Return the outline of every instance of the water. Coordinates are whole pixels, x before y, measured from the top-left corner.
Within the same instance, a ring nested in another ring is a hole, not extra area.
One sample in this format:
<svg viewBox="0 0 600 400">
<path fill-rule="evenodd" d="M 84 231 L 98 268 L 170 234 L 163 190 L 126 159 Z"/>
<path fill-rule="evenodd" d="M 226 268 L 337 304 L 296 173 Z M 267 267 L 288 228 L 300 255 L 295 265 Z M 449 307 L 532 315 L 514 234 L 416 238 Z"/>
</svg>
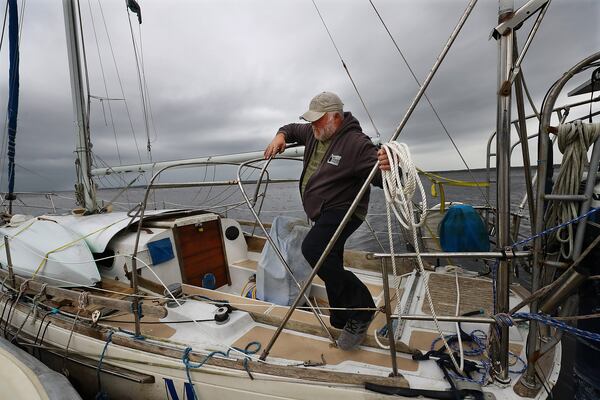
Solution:
<svg viewBox="0 0 600 400">
<path fill-rule="evenodd" d="M 156 190 L 150 194 L 148 208 L 209 208 L 233 218 L 255 221 L 237 185 L 229 186 Z M 390 252 L 384 192 L 378 188 L 372 188 L 367 220 L 375 232 L 373 233 L 365 222 L 348 240 L 345 248 L 373 252 Z M 277 184 L 271 183 L 265 197 L 259 197 L 256 208 L 260 213 L 262 222 L 271 222 L 274 217 L 283 214 L 299 218 L 306 218 L 302 207 L 297 183 L 287 183 Z M 19 196 L 19 201 L 14 208 L 15 212 L 34 214 L 54 212 L 68 212 L 76 207 L 73 192 L 61 192 L 54 195 L 40 196 L 27 195 Z M 460 202 L 478 206 L 495 206 L 495 187 L 464 187 L 444 185 L 445 202 Z M 144 199 L 145 190 L 139 187 L 130 189 L 120 194 L 120 190 L 112 189 L 103 189 L 98 191 L 98 197 L 104 205 L 111 201 L 114 210 L 129 210 Z M 516 213 L 525 193 L 525 181 L 522 167 L 511 170 L 511 189 L 512 211 Z M 485 170 L 441 172 L 437 174 L 446 178 L 459 181 L 485 182 L 487 178 Z M 402 234 L 399 223 L 392 217 L 394 246 L 395 251 L 407 251 L 406 243 L 411 241 L 410 237 L 405 238 Z M 460 266 L 482 273 L 489 272 L 489 267 L 480 260 L 474 261 L 462 261 Z M 427 206 L 432 207 L 441 201 L 439 197 L 432 196 L 431 183 L 428 178 L 421 177 L 427 196 Z M 521 238 L 529 235 L 529 224 L 526 208 L 521 224 Z M 215 174 L 208 167 L 203 176 L 211 180 L 230 179 L 223 174 Z M 518 281 L 526 287 L 530 287 L 530 275 L 522 274 Z M 249 184 L 244 187 L 247 195 L 252 198 L 255 193 L 255 184 Z M 256 179 L 257 171 L 244 175 L 242 179 Z M 249 227 L 250 231 L 263 234 L 259 227 Z M 491 178 L 495 179 L 495 172 L 491 171 Z M 421 200 L 417 193 L 414 201 Z"/>
<path fill-rule="evenodd" d="M 154 191 L 149 198 L 149 208 L 211 208 L 232 218 L 254 221 L 254 217 L 248 208 L 237 186 L 220 187 L 209 188 L 163 189 Z M 368 221 L 376 232 L 377 240 L 373 235 L 365 223 L 348 239 L 347 248 L 366 251 L 382 251 L 379 241 L 383 246 L 385 251 L 389 250 L 384 194 L 380 188 L 372 188 L 369 208 Z M 283 214 L 300 218 L 306 218 L 302 206 L 297 184 L 293 183 L 269 184 L 267 195 L 257 202 L 263 222 L 271 222 L 275 216 Z M 73 192 L 58 192 L 52 195 L 20 195 L 13 207 L 13 212 L 36 215 L 55 212 L 62 213 L 68 212 L 77 207 Z M 445 201 L 461 202 L 477 206 L 495 206 L 495 187 L 485 188 L 470 188 L 444 185 Z M 98 191 L 98 198 L 105 204 L 113 200 L 113 210 L 129 210 L 144 198 L 144 188 L 132 188 L 115 198 L 120 191 L 115 189 L 102 189 Z M 511 171 L 511 192 L 512 211 L 517 212 L 525 191 L 525 180 L 522 168 L 516 168 Z M 487 179 L 485 170 L 475 170 L 470 173 L 466 171 L 453 171 L 438 173 L 447 179 L 483 182 Z M 422 176 L 422 182 L 426 191 L 428 208 L 440 203 L 440 198 L 431 196 L 431 182 Z M 529 223 L 526 208 L 520 229 L 523 235 L 529 235 Z M 396 249 L 404 249 L 404 243 L 399 233 L 394 233 Z M 255 185 L 246 185 L 245 189 L 249 197 L 254 197 Z M 492 180 L 496 176 L 492 170 Z M 394 231 L 399 232 L 397 224 Z"/>
</svg>

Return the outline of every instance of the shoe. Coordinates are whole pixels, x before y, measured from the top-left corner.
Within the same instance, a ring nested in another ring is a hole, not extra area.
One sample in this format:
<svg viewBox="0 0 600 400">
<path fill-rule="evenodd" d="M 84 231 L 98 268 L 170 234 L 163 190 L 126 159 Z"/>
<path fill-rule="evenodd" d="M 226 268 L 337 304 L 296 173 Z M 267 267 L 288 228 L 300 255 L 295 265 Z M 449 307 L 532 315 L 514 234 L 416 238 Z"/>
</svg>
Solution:
<svg viewBox="0 0 600 400">
<path fill-rule="evenodd" d="M 352 350 L 359 347 L 362 342 L 366 336 L 368 328 L 372 320 L 362 321 L 353 319 L 349 319 L 346 323 L 343 330 L 340 335 L 337 341 L 337 344 L 340 349 L 345 351 Z"/>
</svg>

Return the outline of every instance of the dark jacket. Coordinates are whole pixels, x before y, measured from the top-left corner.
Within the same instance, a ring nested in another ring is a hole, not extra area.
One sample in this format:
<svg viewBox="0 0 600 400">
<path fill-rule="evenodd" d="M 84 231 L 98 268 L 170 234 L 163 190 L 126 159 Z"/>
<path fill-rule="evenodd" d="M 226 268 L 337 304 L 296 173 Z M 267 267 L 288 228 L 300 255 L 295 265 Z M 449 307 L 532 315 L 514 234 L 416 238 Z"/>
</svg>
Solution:
<svg viewBox="0 0 600 400">
<path fill-rule="evenodd" d="M 351 113 L 346 112 L 341 126 L 335 134 L 329 147 L 319 167 L 307 182 L 302 200 L 306 214 L 312 220 L 316 220 L 323 211 L 330 209 L 348 209 L 365 181 L 377 160 L 377 149 L 368 136 L 364 134 L 358 121 Z M 309 160 L 315 149 L 317 141 L 314 137 L 311 125 L 307 123 L 301 124 L 296 123 L 283 126 L 278 130 L 285 134 L 286 143 L 296 142 L 305 146 L 302 175 L 299 180 L 301 185 Z M 369 201 L 369 188 L 357 206 L 358 214 L 366 215 Z M 381 175 L 379 170 L 372 183 L 381 187 Z"/>
</svg>

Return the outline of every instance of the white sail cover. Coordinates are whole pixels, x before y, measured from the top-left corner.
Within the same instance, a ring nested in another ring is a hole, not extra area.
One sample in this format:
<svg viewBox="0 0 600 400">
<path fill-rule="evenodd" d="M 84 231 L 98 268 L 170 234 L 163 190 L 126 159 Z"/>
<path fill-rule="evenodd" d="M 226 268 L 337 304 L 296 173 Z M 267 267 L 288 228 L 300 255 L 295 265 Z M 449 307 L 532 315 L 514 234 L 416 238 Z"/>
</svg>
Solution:
<svg viewBox="0 0 600 400">
<path fill-rule="evenodd" d="M 92 252 L 99 253 L 104 252 L 108 243 L 113 237 L 132 223 L 138 221 L 139 217 L 132 218 L 125 212 L 110 212 L 112 213 L 94 214 L 85 216 L 77 215 L 67 215 L 47 216 L 46 218 L 53 219 L 63 226 L 85 240 Z M 163 214 L 167 214 L 176 210 L 147 210 L 145 213 L 146 216 Z"/>
<path fill-rule="evenodd" d="M 67 229 L 50 218 L 31 218 L 17 224 L 7 225 L 0 227 L 0 235 L 9 237 L 9 245 L 13 268 L 16 274 L 25 277 L 31 277 L 36 276 L 40 280 L 56 286 L 64 287 L 91 286 L 100 281 L 100 275 L 88 245 L 80 236 Z M 0 242 L 0 262 L 3 269 L 7 268 L 7 256 L 4 241 Z"/>
</svg>

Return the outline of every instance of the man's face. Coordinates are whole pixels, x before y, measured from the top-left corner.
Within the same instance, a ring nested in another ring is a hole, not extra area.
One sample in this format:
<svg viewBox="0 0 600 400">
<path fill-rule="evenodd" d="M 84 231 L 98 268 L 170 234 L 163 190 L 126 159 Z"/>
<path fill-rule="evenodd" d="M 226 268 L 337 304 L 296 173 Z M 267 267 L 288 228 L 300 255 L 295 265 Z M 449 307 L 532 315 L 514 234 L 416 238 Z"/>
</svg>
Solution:
<svg viewBox="0 0 600 400">
<path fill-rule="evenodd" d="M 311 123 L 313 131 L 314 136 L 317 140 L 322 142 L 331 139 L 335 132 L 337 128 L 335 121 L 335 114 L 331 113 L 326 113 L 323 117 Z"/>
</svg>

